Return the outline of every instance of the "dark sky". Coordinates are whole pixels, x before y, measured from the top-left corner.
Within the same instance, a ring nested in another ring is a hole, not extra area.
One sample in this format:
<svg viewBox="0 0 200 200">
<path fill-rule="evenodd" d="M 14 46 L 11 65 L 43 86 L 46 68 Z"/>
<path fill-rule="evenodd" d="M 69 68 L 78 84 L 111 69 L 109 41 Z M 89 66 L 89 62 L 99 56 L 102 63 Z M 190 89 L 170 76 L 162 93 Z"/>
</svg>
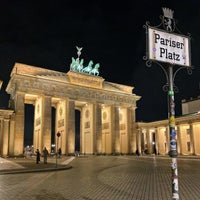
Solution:
<svg viewBox="0 0 200 200">
<path fill-rule="evenodd" d="M 175 93 L 176 111 L 177 116 L 181 116 L 181 100 L 184 99 L 196 98 L 200 93 L 200 58 L 199 54 L 200 46 L 200 30 L 199 26 L 200 16 L 200 1 L 196 0 L 168 0 L 164 1 L 152 0 L 129 1 L 97 0 L 75 0 L 37 1 L 17 0 L 19 1 L 1 1 L 0 12 L 0 79 L 4 81 L 2 89 L 0 92 L 0 108 L 7 108 L 9 96 L 5 92 L 11 70 L 16 62 L 27 64 L 63 72 L 68 72 L 70 68 L 71 58 L 77 56 L 76 45 L 83 48 L 81 57 L 88 63 L 91 59 L 96 63 L 100 63 L 100 76 L 111 82 L 134 86 L 133 93 L 143 97 L 137 104 L 137 121 L 152 121 L 167 118 L 167 94 L 162 91 L 162 87 L 166 82 L 165 76 L 160 67 L 154 65 L 150 68 L 146 67 L 143 57 L 146 53 L 145 29 L 142 27 L 148 20 L 152 26 L 160 24 L 160 15 L 162 15 L 162 7 L 167 7 L 174 10 L 174 17 L 177 21 L 177 26 L 185 36 L 189 32 L 192 37 L 191 43 L 192 63 L 194 67 L 193 73 L 190 77 L 184 69 L 178 73 L 175 80 L 176 85 L 179 89 L 179 93 Z"/>
</svg>

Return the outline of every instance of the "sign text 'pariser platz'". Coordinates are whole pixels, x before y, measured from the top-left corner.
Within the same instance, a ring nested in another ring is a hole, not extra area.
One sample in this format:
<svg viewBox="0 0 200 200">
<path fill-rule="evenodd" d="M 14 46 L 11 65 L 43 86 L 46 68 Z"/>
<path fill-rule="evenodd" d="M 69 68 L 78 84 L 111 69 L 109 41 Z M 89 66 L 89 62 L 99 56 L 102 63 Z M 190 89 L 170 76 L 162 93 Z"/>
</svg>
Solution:
<svg viewBox="0 0 200 200">
<path fill-rule="evenodd" d="M 187 66 L 191 66 L 190 57 L 190 41 L 189 37 L 184 36 L 176 34 L 169 33 L 164 31 L 149 27 L 148 30 L 148 51 L 149 59 L 158 61 L 167 62 L 167 63 L 180 65 Z"/>
</svg>

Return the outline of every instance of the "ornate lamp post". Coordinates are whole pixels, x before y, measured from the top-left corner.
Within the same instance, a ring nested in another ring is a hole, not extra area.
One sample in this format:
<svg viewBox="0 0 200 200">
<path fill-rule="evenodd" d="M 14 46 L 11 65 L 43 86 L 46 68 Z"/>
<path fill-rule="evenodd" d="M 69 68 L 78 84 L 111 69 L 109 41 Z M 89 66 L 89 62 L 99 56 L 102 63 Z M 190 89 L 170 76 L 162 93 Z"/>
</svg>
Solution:
<svg viewBox="0 0 200 200">
<path fill-rule="evenodd" d="M 166 77 L 167 83 L 163 86 L 163 90 L 168 93 L 168 116 L 169 120 L 170 142 L 170 148 L 169 155 L 172 159 L 171 165 L 172 179 L 172 200 L 179 200 L 178 175 L 178 171 L 177 158 L 178 154 L 177 149 L 177 143 L 175 127 L 175 113 L 174 92 L 178 92 L 178 88 L 175 86 L 174 81 L 176 74 L 182 69 L 187 69 L 188 75 L 192 74 L 192 69 L 190 59 L 190 50 L 189 52 L 190 44 L 190 36 L 187 37 L 182 35 L 172 33 L 176 30 L 178 30 L 176 24 L 175 20 L 173 18 L 173 13 L 175 12 L 167 8 L 163 8 L 163 16 L 160 17 L 161 21 L 160 25 L 154 27 L 150 26 L 149 22 L 146 22 L 146 25 L 143 26 L 146 30 L 147 48 L 146 56 L 142 59 L 146 60 L 146 66 L 150 68 L 153 62 L 160 66 L 164 73 Z M 164 29 L 157 29 L 162 26 Z"/>
</svg>

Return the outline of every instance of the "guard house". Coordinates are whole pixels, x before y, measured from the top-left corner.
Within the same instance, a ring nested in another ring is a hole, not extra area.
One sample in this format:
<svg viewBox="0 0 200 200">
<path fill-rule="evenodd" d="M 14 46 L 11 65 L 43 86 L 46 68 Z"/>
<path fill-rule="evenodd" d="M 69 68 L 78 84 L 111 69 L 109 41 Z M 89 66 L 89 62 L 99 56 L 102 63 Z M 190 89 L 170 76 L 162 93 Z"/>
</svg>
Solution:
<svg viewBox="0 0 200 200">
<path fill-rule="evenodd" d="M 11 133 L 10 126 L 11 128 L 13 123 L 12 118 L 13 114 L 13 110 L 1 109 L 0 110 L 0 155 L 8 155 L 9 143 L 9 139 L 10 131 Z M 1 88 L 3 83 L 4 82 L 0 80 L 0 90 Z"/>
</svg>

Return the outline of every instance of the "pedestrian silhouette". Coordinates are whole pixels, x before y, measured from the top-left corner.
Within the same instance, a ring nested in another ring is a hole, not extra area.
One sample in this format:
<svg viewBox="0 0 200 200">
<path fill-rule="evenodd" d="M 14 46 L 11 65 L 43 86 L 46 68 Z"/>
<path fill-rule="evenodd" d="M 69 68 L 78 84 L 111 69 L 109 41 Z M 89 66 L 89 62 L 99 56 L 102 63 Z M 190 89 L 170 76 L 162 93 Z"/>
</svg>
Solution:
<svg viewBox="0 0 200 200">
<path fill-rule="evenodd" d="M 139 150 L 137 148 L 136 153 L 137 154 L 135 155 L 140 156 Z"/>
<path fill-rule="evenodd" d="M 58 155 L 60 159 L 62 152 L 61 148 L 60 147 L 58 150 Z"/>
<path fill-rule="evenodd" d="M 40 160 L 40 153 L 38 148 L 35 153 L 36 153 L 36 164 L 39 164 Z"/>
<path fill-rule="evenodd" d="M 49 153 L 47 149 L 46 150 L 46 146 L 43 151 L 44 160 L 44 164 L 47 164 L 47 157 Z"/>
</svg>

